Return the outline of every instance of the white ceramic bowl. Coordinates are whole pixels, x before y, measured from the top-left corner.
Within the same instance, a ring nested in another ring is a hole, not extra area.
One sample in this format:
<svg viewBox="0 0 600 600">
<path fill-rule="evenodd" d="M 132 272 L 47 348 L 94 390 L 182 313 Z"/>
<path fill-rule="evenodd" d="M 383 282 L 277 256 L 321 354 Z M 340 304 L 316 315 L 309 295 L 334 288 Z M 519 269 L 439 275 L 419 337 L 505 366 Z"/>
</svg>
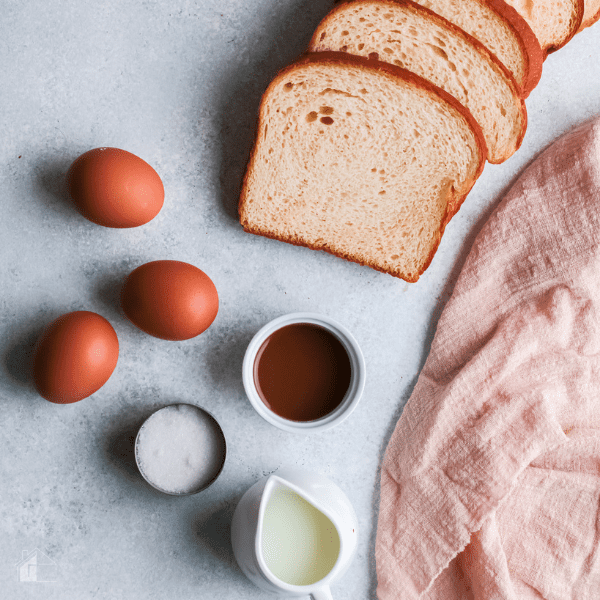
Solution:
<svg viewBox="0 0 600 600">
<path fill-rule="evenodd" d="M 268 422 L 285 431 L 297 433 L 310 433 L 327 430 L 344 421 L 355 409 L 363 393 L 366 379 L 366 366 L 362 352 L 357 342 L 350 332 L 341 324 L 327 316 L 315 313 L 292 313 L 280 317 L 270 322 L 260 329 L 251 341 L 245 353 L 242 370 L 243 382 L 246 393 L 251 403 L 260 416 Z M 332 412 L 317 420 L 299 422 L 286 419 L 278 415 L 269 409 L 260 398 L 254 380 L 254 365 L 257 353 L 265 340 L 278 329 L 289 325 L 305 323 L 321 326 L 335 336 L 343 345 L 349 357 L 351 365 L 351 376 L 349 388 L 342 402 Z"/>
</svg>

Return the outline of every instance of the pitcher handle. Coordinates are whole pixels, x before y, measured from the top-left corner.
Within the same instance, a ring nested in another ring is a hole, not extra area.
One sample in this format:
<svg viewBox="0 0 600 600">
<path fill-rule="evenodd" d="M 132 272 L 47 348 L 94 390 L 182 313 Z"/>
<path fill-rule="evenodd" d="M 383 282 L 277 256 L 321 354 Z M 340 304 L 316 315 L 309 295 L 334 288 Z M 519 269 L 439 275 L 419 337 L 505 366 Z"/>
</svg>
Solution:
<svg viewBox="0 0 600 600">
<path fill-rule="evenodd" d="M 333 598 L 329 586 L 325 586 L 311 592 L 310 597 L 314 600 L 333 600 Z"/>
</svg>

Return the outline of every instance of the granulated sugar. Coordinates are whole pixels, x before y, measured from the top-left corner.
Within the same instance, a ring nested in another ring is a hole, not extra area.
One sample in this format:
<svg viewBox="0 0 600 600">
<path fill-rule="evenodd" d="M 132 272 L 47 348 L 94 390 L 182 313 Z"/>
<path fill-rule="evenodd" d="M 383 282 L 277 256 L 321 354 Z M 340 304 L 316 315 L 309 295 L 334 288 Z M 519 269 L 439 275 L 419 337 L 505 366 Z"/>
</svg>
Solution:
<svg viewBox="0 0 600 600">
<path fill-rule="evenodd" d="M 151 484 L 164 491 L 174 494 L 194 492 L 204 487 L 217 476 L 223 464 L 225 455 L 225 442 L 219 426 L 210 415 L 198 408 L 190 405 L 181 404 L 166 407 L 153 414 L 144 424 L 140 430 L 136 446 L 136 454 L 139 468 L 143 475 Z"/>
</svg>

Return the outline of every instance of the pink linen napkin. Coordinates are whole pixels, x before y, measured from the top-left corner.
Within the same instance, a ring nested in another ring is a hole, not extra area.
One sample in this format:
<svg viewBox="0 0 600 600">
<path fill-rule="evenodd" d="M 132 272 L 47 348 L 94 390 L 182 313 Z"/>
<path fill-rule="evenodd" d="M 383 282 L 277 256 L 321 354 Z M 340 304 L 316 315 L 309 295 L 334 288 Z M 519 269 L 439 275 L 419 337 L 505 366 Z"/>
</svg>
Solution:
<svg viewBox="0 0 600 600">
<path fill-rule="evenodd" d="M 542 154 L 524 173 L 478 235 L 450 299 L 440 319 L 429 356 L 387 448 L 382 468 L 380 509 L 376 548 L 379 599 L 476 600 L 600 600 L 600 118 L 563 137 Z"/>
</svg>

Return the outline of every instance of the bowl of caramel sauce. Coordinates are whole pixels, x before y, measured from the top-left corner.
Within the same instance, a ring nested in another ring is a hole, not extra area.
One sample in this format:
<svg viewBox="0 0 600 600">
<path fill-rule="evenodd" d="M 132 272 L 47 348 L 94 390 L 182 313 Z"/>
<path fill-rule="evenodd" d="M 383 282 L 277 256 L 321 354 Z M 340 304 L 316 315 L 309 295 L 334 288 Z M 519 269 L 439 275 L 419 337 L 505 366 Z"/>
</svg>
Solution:
<svg viewBox="0 0 600 600">
<path fill-rule="evenodd" d="M 348 417 L 356 407 L 363 393 L 366 379 L 366 366 L 362 352 L 354 337 L 344 326 L 327 316 L 315 313 L 292 313 L 273 320 L 258 331 L 247 348 L 243 364 L 243 382 L 246 393 L 255 410 L 268 422 L 285 431 L 307 433 L 326 430 L 340 423 Z"/>
</svg>

